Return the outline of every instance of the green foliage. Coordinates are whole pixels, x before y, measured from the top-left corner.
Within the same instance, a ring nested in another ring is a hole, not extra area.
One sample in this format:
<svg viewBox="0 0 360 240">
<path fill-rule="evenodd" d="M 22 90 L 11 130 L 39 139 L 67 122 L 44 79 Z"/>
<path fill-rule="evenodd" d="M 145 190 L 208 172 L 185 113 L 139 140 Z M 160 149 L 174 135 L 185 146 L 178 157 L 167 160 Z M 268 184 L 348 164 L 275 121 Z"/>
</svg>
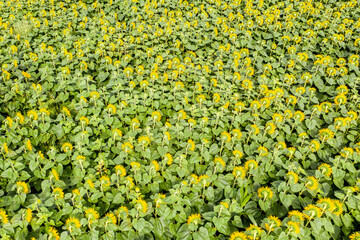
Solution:
<svg viewBox="0 0 360 240">
<path fill-rule="evenodd" d="M 0 122 L 0 239 L 164 239 L 238 239 L 360 239 L 359 176 L 360 153 L 359 108 L 359 85 L 360 7 L 356 1 L 327 1 L 323 2 L 299 1 L 167 1 L 120 0 L 98 1 L 72 1 L 13 0 L 0 2 Z"/>
</svg>

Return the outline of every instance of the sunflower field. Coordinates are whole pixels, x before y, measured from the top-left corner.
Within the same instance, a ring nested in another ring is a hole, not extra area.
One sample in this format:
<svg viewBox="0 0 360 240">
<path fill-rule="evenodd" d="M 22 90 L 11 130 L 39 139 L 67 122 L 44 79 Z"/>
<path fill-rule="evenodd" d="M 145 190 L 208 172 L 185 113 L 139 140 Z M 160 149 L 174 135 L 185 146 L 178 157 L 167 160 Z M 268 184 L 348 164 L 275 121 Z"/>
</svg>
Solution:
<svg viewBox="0 0 360 240">
<path fill-rule="evenodd" d="M 73 240 L 148 239 L 215 240 L 360 239 L 360 93 L 359 51 L 360 47 L 360 6 L 358 1 L 266 0 L 81 0 L 0 0 L 0 240 Z"/>
</svg>

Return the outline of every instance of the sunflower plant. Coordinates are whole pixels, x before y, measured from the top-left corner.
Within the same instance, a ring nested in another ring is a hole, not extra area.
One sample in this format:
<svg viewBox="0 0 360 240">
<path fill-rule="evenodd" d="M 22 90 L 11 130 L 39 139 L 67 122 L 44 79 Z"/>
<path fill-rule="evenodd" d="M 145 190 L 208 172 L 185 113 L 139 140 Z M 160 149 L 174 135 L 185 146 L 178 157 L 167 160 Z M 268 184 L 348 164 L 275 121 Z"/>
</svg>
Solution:
<svg viewBox="0 0 360 240">
<path fill-rule="evenodd" d="M 358 206 L 360 182 L 359 82 L 360 8 L 356 0 L 342 1 L 230 1 L 218 0 L 196 1 L 177 0 L 127 1 L 122 0 L 82 1 L 2 0 L 0 7 L 0 117 L 0 239 L 231 239 L 359 239 L 360 210 Z"/>
</svg>

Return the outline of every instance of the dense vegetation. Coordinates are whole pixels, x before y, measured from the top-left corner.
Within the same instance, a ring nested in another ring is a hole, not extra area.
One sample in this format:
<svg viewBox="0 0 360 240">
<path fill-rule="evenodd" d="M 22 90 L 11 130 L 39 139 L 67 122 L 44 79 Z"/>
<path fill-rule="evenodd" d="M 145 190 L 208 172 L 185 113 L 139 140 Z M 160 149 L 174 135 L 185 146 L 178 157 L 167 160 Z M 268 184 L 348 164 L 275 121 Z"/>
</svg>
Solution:
<svg viewBox="0 0 360 240">
<path fill-rule="evenodd" d="M 34 239 L 38 240 L 63 239 L 215 239 L 360 239 L 360 207 L 359 203 L 360 171 L 359 89 L 360 7 L 356 1 L 242 0 L 171 1 L 119 0 L 89 1 L 1 0 L 0 5 L 0 151 L 0 239 Z"/>
</svg>

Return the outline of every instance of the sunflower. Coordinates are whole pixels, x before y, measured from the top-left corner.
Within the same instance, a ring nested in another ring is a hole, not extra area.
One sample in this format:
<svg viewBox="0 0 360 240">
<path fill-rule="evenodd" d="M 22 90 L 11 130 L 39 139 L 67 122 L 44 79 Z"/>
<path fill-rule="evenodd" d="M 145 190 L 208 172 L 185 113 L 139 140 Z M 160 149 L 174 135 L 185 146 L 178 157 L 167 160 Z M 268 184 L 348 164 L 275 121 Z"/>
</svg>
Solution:
<svg viewBox="0 0 360 240">
<path fill-rule="evenodd" d="M 70 116 L 71 116 L 71 114 L 69 110 L 67 109 L 69 108 L 63 107 L 62 110 L 63 111 L 65 115 Z"/>
<path fill-rule="evenodd" d="M 269 232 L 273 231 L 276 228 L 281 226 L 281 221 L 278 217 L 274 216 L 270 216 L 266 218 L 267 222 L 266 224 L 265 222 L 265 229 Z"/>
<path fill-rule="evenodd" d="M 360 232 L 355 232 L 353 233 L 348 237 L 352 240 L 360 240 Z"/>
<path fill-rule="evenodd" d="M 29 193 L 29 189 L 27 184 L 26 183 L 22 181 L 18 181 L 17 183 L 16 181 L 17 188 L 17 192 L 20 193 L 25 193 L 25 194 Z"/>
<path fill-rule="evenodd" d="M 188 217 L 187 221 L 187 225 L 191 225 L 189 224 L 193 223 L 197 225 L 201 219 L 201 214 L 199 213 L 197 214 L 192 214 Z"/>
<path fill-rule="evenodd" d="M 230 142 L 231 140 L 231 135 L 227 132 L 225 131 L 221 133 L 221 140 L 225 142 Z"/>
<path fill-rule="evenodd" d="M 297 210 L 293 210 L 288 213 L 288 219 L 289 217 L 292 221 L 301 222 L 304 220 L 304 214 Z"/>
<path fill-rule="evenodd" d="M 191 139 L 190 138 L 187 142 L 189 147 L 191 147 L 189 149 L 190 151 L 194 151 L 195 149 L 195 142 Z"/>
<path fill-rule="evenodd" d="M 72 144 L 70 143 L 64 143 L 62 146 L 62 150 L 65 152 L 71 151 L 73 148 Z"/>
<path fill-rule="evenodd" d="M 78 189 L 74 189 L 73 188 L 72 193 L 74 197 L 79 196 L 80 196 L 80 191 Z"/>
<path fill-rule="evenodd" d="M 111 182 L 110 183 L 110 178 L 108 176 L 104 175 L 100 177 L 100 183 L 105 186 L 105 187 L 110 186 Z"/>
<path fill-rule="evenodd" d="M 266 148 L 267 147 L 261 146 L 257 149 L 258 151 L 260 156 L 266 156 L 268 153 L 268 149 Z"/>
<path fill-rule="evenodd" d="M 330 105 L 332 104 L 328 102 L 324 102 L 320 104 L 321 109 L 323 112 L 328 113 L 328 112 L 332 105 Z"/>
<path fill-rule="evenodd" d="M 87 185 L 92 189 L 94 189 L 95 186 L 92 180 L 91 179 L 87 179 L 89 180 L 86 180 Z"/>
<path fill-rule="evenodd" d="M 131 143 L 127 142 L 126 141 L 123 145 L 122 143 L 122 148 L 126 153 L 130 153 L 134 147 L 133 146 Z"/>
<path fill-rule="evenodd" d="M 327 210 L 328 211 L 332 212 L 335 208 L 335 204 L 334 204 L 332 199 L 328 198 L 322 198 L 318 200 L 317 203 L 322 210 L 325 211 Z"/>
<path fill-rule="evenodd" d="M 240 177 L 242 179 L 245 177 L 246 173 L 245 167 L 244 169 L 242 166 L 236 166 L 235 168 L 234 166 L 233 174 L 235 177 L 236 178 Z"/>
<path fill-rule="evenodd" d="M 7 143 L 5 141 L 2 148 L 2 149 L 6 155 L 8 152 L 9 152 Z"/>
<path fill-rule="evenodd" d="M 107 109 L 109 113 L 115 114 L 116 112 L 116 107 L 112 104 L 108 104 Z"/>
<path fill-rule="evenodd" d="M 259 198 L 263 199 L 265 201 L 267 199 L 271 199 L 273 196 L 273 191 L 268 187 L 262 187 L 258 189 L 258 194 Z"/>
<path fill-rule="evenodd" d="M 144 214 L 147 210 L 148 208 L 147 202 L 142 199 L 141 198 L 137 200 L 136 199 L 137 207 L 136 209 L 139 211 L 141 210 Z"/>
<path fill-rule="evenodd" d="M 287 147 L 285 142 L 281 141 L 280 141 L 276 143 L 276 147 L 278 150 L 282 150 L 286 148 Z"/>
<path fill-rule="evenodd" d="M 149 144 L 150 144 L 150 138 L 147 136 L 140 136 L 138 140 L 138 143 L 143 145 L 145 146 Z"/>
<path fill-rule="evenodd" d="M 332 200 L 335 207 L 332 212 L 334 214 L 338 216 L 340 216 L 343 212 L 343 203 L 336 199 L 337 200 Z"/>
<path fill-rule="evenodd" d="M 206 97 L 204 95 L 200 94 L 196 99 L 198 103 L 204 103 L 202 102 L 206 101 Z"/>
<path fill-rule="evenodd" d="M 11 117 L 8 116 L 6 119 L 6 122 L 9 126 L 10 127 L 14 126 L 12 125 L 13 121 Z"/>
<path fill-rule="evenodd" d="M 78 218 L 73 217 L 69 217 L 66 221 L 65 224 L 68 230 L 71 232 L 74 227 L 79 229 L 81 227 L 81 223 Z"/>
<path fill-rule="evenodd" d="M 300 232 L 300 224 L 297 222 L 289 221 L 288 223 L 287 221 L 288 228 L 287 228 L 289 232 L 294 232 L 295 234 L 299 234 Z"/>
<path fill-rule="evenodd" d="M 220 101 L 220 95 L 218 93 L 214 93 L 213 96 L 213 100 L 216 104 L 217 103 Z"/>
<path fill-rule="evenodd" d="M 37 111 L 31 110 L 29 112 L 28 110 L 27 116 L 32 119 L 35 120 L 39 119 L 38 118 L 38 114 L 35 112 Z"/>
<path fill-rule="evenodd" d="M 346 98 L 345 94 L 338 94 L 334 99 L 334 103 L 337 105 L 341 105 L 346 103 L 347 102 L 347 98 Z"/>
<path fill-rule="evenodd" d="M 4 209 L 0 209 L 0 220 L 1 220 L 3 224 L 5 224 L 9 222 L 8 217 L 8 215 L 7 215 L 5 210 Z"/>
<path fill-rule="evenodd" d="M 137 162 L 131 162 L 130 164 L 132 168 L 137 169 L 141 167 L 141 164 Z"/>
<path fill-rule="evenodd" d="M 275 132 L 276 128 L 275 124 L 271 122 L 268 122 L 265 127 L 265 131 L 269 133 L 269 134 L 273 134 Z"/>
<path fill-rule="evenodd" d="M 57 170 L 53 168 L 51 171 L 51 172 L 53 176 L 56 180 L 59 180 L 59 175 L 57 171 L 55 171 Z"/>
<path fill-rule="evenodd" d="M 242 81 L 242 87 L 247 90 L 249 90 L 253 89 L 253 85 L 251 81 L 248 79 L 246 79 Z"/>
<path fill-rule="evenodd" d="M 264 84 L 260 85 L 260 93 L 262 94 L 266 94 L 268 91 L 268 86 Z"/>
<path fill-rule="evenodd" d="M 225 161 L 223 159 L 219 157 L 218 157 L 214 159 L 214 165 L 218 164 L 222 166 L 223 169 L 226 165 Z"/>
<path fill-rule="evenodd" d="M 255 100 L 251 102 L 250 107 L 254 109 L 255 110 L 259 109 L 261 107 L 261 103 L 259 101 Z"/>
<path fill-rule="evenodd" d="M 347 114 L 352 120 L 356 120 L 358 118 L 358 114 L 354 111 L 348 111 Z"/>
<path fill-rule="evenodd" d="M 62 189 L 58 187 L 57 187 L 53 189 L 53 192 L 55 199 L 64 198 L 64 193 Z"/>
<path fill-rule="evenodd" d="M 161 119 L 161 113 L 157 111 L 154 111 L 151 116 L 152 116 L 152 117 L 154 120 L 159 122 Z"/>
<path fill-rule="evenodd" d="M 241 102 L 237 102 L 235 105 L 235 111 L 241 112 L 245 107 L 245 104 Z"/>
<path fill-rule="evenodd" d="M 210 185 L 210 184 L 209 180 L 208 182 L 209 176 L 205 174 L 201 175 L 200 175 L 198 179 L 199 183 L 201 183 L 201 184 L 204 188 L 209 185 Z"/>
<path fill-rule="evenodd" d="M 126 169 L 121 165 L 116 165 L 115 168 L 115 172 L 118 176 L 122 177 L 126 176 Z"/>
<path fill-rule="evenodd" d="M 234 129 L 232 130 L 233 138 L 238 140 L 241 139 L 242 135 L 242 132 L 238 129 Z"/>
<path fill-rule="evenodd" d="M 100 94 L 98 92 L 94 91 L 90 93 L 90 97 L 94 99 L 95 100 L 99 98 L 100 96 Z"/>
<path fill-rule="evenodd" d="M 293 172 L 294 171 L 289 171 L 286 175 L 288 178 L 289 182 L 291 182 L 293 184 L 297 183 L 299 178 L 297 173 Z"/>
<path fill-rule="evenodd" d="M 242 152 L 238 150 L 234 150 L 233 152 L 233 156 L 234 154 L 235 158 L 239 158 L 243 157 L 243 153 Z"/>
<path fill-rule="evenodd" d="M 272 119 L 275 123 L 279 123 L 283 121 L 283 116 L 281 114 L 277 113 L 275 113 L 274 115 L 273 113 Z"/>
<path fill-rule="evenodd" d="M 320 143 L 316 140 L 312 140 L 309 145 L 310 150 L 313 152 L 314 152 L 318 151 L 320 147 Z"/>
<path fill-rule="evenodd" d="M 237 231 L 236 231 L 234 232 L 230 235 L 230 236 L 229 240 L 247 240 L 248 238 L 248 237 L 245 233 Z"/>
<path fill-rule="evenodd" d="M 252 126 L 251 124 L 251 131 L 249 131 L 255 135 L 257 135 L 260 131 L 260 130 L 257 125 L 253 124 Z"/>
<path fill-rule="evenodd" d="M 313 190 L 313 191 L 318 189 L 319 185 L 318 181 L 315 177 L 311 176 L 309 177 L 307 177 L 305 184 L 305 185 L 308 189 Z"/>
<path fill-rule="evenodd" d="M 154 167 L 156 172 L 159 171 L 160 167 L 158 162 L 154 160 L 152 161 L 151 162 L 152 166 Z"/>
<path fill-rule="evenodd" d="M 197 184 L 199 181 L 199 177 L 195 174 L 191 174 L 190 176 L 191 180 L 190 178 L 190 183 L 192 183 Z"/>
<path fill-rule="evenodd" d="M 352 156 L 354 152 L 354 150 L 352 148 L 346 147 L 342 149 L 340 153 L 341 155 L 342 156 L 347 159 L 347 158 Z"/>
<path fill-rule="evenodd" d="M 292 118 L 293 116 L 293 114 L 291 110 L 288 109 L 284 111 L 284 117 L 288 119 Z"/>
<path fill-rule="evenodd" d="M 114 139 L 117 137 L 115 136 L 117 136 L 121 137 L 122 135 L 122 131 L 118 129 L 113 129 L 112 131 Z"/>
<path fill-rule="evenodd" d="M 334 133 L 329 129 L 321 129 L 319 132 L 319 134 L 323 142 L 334 137 Z"/>
<path fill-rule="evenodd" d="M 135 185 L 133 181 L 133 178 L 129 177 L 126 177 L 126 183 L 125 181 L 127 187 L 129 184 L 129 188 L 132 189 Z"/>
<path fill-rule="evenodd" d="M 31 76 L 29 73 L 22 71 L 22 75 L 26 78 L 28 79 L 32 77 Z"/>
<path fill-rule="evenodd" d="M 256 161 L 252 159 L 251 159 L 245 162 L 245 170 L 248 171 L 254 169 L 255 169 L 259 166 L 258 165 L 257 161 Z"/>
<path fill-rule="evenodd" d="M 116 214 L 118 215 L 119 218 L 121 216 L 119 215 L 126 217 L 128 216 L 129 211 L 127 207 L 123 206 L 119 207 L 117 211 L 116 210 Z"/>
<path fill-rule="evenodd" d="M 269 98 L 265 97 L 261 99 L 260 98 L 260 103 L 262 107 L 268 108 L 271 104 L 271 100 Z"/>
<path fill-rule="evenodd" d="M 90 223 L 91 223 L 95 220 L 99 219 L 99 214 L 95 209 L 91 208 L 90 208 L 86 210 L 85 211 L 85 215 L 89 222 Z"/>
<path fill-rule="evenodd" d="M 301 95 L 305 93 L 305 88 L 303 87 L 299 87 L 296 89 L 296 93 L 300 94 Z M 293 103 L 294 106 L 296 102 L 296 98 L 295 96 L 292 97 L 295 97 L 295 100 L 294 98 L 291 100 L 295 101 L 294 105 Z M 290 95 L 289 99 L 291 97 Z M 291 101 L 290 103 L 292 104 Z"/>
<path fill-rule="evenodd" d="M 304 113 L 300 111 L 296 111 L 293 116 L 295 120 L 297 120 L 301 122 L 305 119 L 305 117 Z"/>
<path fill-rule="evenodd" d="M 57 230 L 53 227 L 49 227 L 48 234 L 49 232 L 49 237 L 53 237 L 57 240 L 61 239 L 60 238 L 60 237 Z"/>
<path fill-rule="evenodd" d="M 116 225 L 117 221 L 116 217 L 114 213 L 106 213 L 105 217 L 103 217 L 108 219 L 109 220 L 105 222 L 108 223 L 109 223 L 109 222 L 115 225 Z"/>
<path fill-rule="evenodd" d="M 286 99 L 286 102 L 289 104 L 295 105 L 297 102 L 297 100 L 295 96 L 292 95 L 290 96 Z"/>
<path fill-rule="evenodd" d="M 247 232 L 250 239 L 259 239 L 260 236 L 263 231 L 263 229 L 259 227 L 252 224 L 250 224 L 250 226 L 246 228 L 246 232 Z"/>
<path fill-rule="evenodd" d="M 30 223 L 32 219 L 32 210 L 33 209 L 27 208 L 25 214 L 25 220 Z"/>
<path fill-rule="evenodd" d="M 312 204 L 309 205 L 304 208 L 304 216 L 309 220 L 313 220 L 315 218 L 320 218 L 322 214 L 322 212 L 320 208 Z"/>
<path fill-rule="evenodd" d="M 25 119 L 23 115 L 19 112 L 17 112 L 16 115 L 15 119 L 20 121 L 18 122 L 21 124 L 23 124 Z"/>
<path fill-rule="evenodd" d="M 325 163 L 324 163 L 322 164 L 318 167 L 318 170 L 323 174 L 328 177 L 330 177 L 332 173 L 332 169 L 330 165 Z"/>
</svg>

